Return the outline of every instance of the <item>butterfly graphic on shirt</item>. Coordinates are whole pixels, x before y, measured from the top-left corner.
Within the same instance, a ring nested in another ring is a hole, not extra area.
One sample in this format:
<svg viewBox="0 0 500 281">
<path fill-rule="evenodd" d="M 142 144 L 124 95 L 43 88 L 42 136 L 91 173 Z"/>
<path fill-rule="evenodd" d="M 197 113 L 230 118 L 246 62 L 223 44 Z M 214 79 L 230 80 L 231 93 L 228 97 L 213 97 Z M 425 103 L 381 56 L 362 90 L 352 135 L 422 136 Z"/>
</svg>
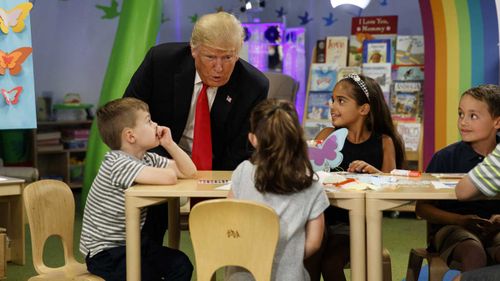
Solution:
<svg viewBox="0 0 500 281">
<path fill-rule="evenodd" d="M 19 97 L 23 90 L 23 87 L 21 86 L 17 86 L 10 90 L 3 89 L 0 89 L 0 92 L 3 97 L 4 98 L 7 105 L 16 105 L 19 101 Z"/>
<path fill-rule="evenodd" d="M 7 69 L 9 69 L 11 75 L 17 75 L 22 69 L 21 65 L 32 52 L 32 47 L 21 47 L 9 53 L 0 50 L 0 75 L 5 75 Z"/>
<path fill-rule="evenodd" d="M 9 30 L 10 26 L 13 32 L 20 32 L 24 29 L 25 25 L 24 21 L 29 14 L 29 11 L 33 8 L 33 4 L 29 2 L 25 2 L 20 4 L 19 4 L 12 9 L 8 11 L 4 10 L 5 9 L 0 8 L 0 29 L 4 34 L 8 34 Z"/>
<path fill-rule="evenodd" d="M 342 128 L 336 130 L 331 134 L 321 143 L 314 147 L 308 147 L 309 158 L 313 167 L 313 171 L 319 171 L 324 169 L 327 163 L 329 168 L 335 168 L 342 163 L 343 157 L 341 151 L 344 145 L 345 141 L 348 132 L 346 128 Z"/>
</svg>

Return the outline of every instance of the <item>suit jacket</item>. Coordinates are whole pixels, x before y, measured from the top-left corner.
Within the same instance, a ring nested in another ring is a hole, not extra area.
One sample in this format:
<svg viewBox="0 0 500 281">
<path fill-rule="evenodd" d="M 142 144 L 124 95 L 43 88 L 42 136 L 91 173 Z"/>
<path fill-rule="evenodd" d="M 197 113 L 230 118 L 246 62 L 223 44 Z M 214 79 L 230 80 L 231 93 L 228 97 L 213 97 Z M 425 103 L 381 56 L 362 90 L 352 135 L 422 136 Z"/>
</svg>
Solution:
<svg viewBox="0 0 500 281">
<path fill-rule="evenodd" d="M 196 70 L 190 47 L 188 43 L 166 43 L 151 48 L 142 63 L 133 76 L 125 92 L 124 97 L 135 97 L 144 101 L 149 105 L 152 120 L 171 129 L 173 140 L 178 143 L 181 138 L 186 125 L 191 103 Z M 216 96 L 210 112 L 211 119 L 212 150 L 213 154 L 212 169 L 217 170 L 233 170 L 244 160 L 248 159 L 251 154 L 252 149 L 247 139 L 250 114 L 255 105 L 267 97 L 269 85 L 268 79 L 258 70 L 243 60 L 239 59 L 227 84 L 218 88 Z M 166 156 L 166 151 L 160 147 L 155 151 Z"/>
</svg>

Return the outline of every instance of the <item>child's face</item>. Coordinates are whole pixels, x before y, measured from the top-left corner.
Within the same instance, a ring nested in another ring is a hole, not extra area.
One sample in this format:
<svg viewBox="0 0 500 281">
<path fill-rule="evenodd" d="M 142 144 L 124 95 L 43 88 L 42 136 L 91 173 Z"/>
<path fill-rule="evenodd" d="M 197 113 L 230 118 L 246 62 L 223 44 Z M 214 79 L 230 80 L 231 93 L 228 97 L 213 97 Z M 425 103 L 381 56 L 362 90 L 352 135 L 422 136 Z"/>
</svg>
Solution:
<svg viewBox="0 0 500 281">
<path fill-rule="evenodd" d="M 496 131 L 500 128 L 500 117 L 494 118 L 492 116 L 488 109 L 488 105 L 484 102 L 476 99 L 469 95 L 465 95 L 460 99 L 458 114 L 458 127 L 463 141 L 468 142 L 478 142 L 488 140 L 488 139 L 495 140 Z"/>
<path fill-rule="evenodd" d="M 330 104 L 330 112 L 332 120 L 332 124 L 336 127 L 345 127 L 358 121 L 362 116 L 360 112 L 361 108 L 357 103 L 352 94 L 352 90 L 351 85 L 345 82 L 340 82 L 335 86 Z"/>
<path fill-rule="evenodd" d="M 140 110 L 135 113 L 137 117 L 135 126 L 133 129 L 136 140 L 136 145 L 140 146 L 145 149 L 150 149 L 155 147 L 159 145 L 160 141 L 157 135 L 157 123 L 153 122 L 150 115 L 147 111 Z"/>
</svg>

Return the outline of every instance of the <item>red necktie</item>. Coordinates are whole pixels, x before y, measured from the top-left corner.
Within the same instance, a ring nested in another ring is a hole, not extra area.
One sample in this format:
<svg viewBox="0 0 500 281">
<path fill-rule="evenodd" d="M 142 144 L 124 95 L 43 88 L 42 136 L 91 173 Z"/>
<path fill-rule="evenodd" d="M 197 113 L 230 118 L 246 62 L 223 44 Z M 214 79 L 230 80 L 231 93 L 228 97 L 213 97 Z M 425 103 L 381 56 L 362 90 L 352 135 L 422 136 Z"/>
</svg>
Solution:
<svg viewBox="0 0 500 281">
<path fill-rule="evenodd" d="M 207 92 L 208 85 L 203 84 L 202 88 L 199 94 L 196 104 L 193 141 L 192 152 L 192 159 L 198 170 L 212 170 L 212 153 L 211 132 L 210 113 Z"/>
</svg>

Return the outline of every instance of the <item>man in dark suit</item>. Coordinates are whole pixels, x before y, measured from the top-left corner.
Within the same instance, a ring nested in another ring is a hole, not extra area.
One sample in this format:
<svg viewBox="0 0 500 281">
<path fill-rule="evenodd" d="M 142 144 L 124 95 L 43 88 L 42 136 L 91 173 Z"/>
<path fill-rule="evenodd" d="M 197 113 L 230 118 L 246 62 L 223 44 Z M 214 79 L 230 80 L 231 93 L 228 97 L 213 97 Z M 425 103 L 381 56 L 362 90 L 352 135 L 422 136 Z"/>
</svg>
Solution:
<svg viewBox="0 0 500 281">
<path fill-rule="evenodd" d="M 149 106 L 152 119 L 160 125 L 170 127 L 173 139 L 185 150 L 190 153 L 199 170 L 234 170 L 240 162 L 249 158 L 252 149 L 247 140 L 249 129 L 249 117 L 254 106 L 267 97 L 269 83 L 267 79 L 260 71 L 237 57 L 243 42 L 244 32 L 240 22 L 232 15 L 225 12 L 219 12 L 201 17 L 194 26 L 190 43 L 167 43 L 152 48 L 130 81 L 124 96 L 138 98 L 146 102 Z M 155 241 L 162 242 L 167 223 L 167 210 L 165 204 L 148 208 L 148 216 L 143 230 Z M 208 106 L 206 125 L 201 126 L 203 120 L 197 119 L 202 116 L 200 103 Z M 202 134 L 206 136 L 206 132 L 198 133 L 208 127 L 208 138 L 212 150 L 207 152 L 207 140 L 200 141 Z M 158 148 L 156 152 L 166 156 L 165 151 Z M 197 149 L 201 141 L 203 147 Z M 206 100 L 201 100 L 204 95 Z"/>
</svg>

